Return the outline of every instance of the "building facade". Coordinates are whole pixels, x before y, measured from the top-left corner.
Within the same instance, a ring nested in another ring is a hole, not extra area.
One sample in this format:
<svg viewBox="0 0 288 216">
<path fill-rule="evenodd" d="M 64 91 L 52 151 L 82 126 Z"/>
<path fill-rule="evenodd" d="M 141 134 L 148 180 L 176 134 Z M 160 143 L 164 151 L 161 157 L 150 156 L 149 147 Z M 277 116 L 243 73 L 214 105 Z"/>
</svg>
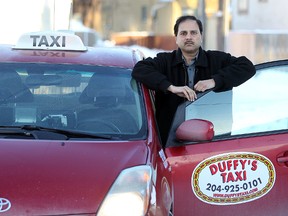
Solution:
<svg viewBox="0 0 288 216">
<path fill-rule="evenodd" d="M 201 19 L 208 30 L 205 35 L 209 35 L 209 39 L 204 40 L 207 45 L 212 48 L 219 48 L 216 43 L 223 44 L 223 35 L 224 29 L 219 27 L 222 22 L 224 12 L 219 13 L 219 9 L 224 10 L 224 3 L 229 0 L 177 0 L 116 0 L 74 0 L 73 9 L 74 14 L 79 13 L 82 15 L 83 23 L 87 26 L 94 29 L 100 33 L 104 39 L 114 40 L 118 43 L 137 43 L 141 45 L 153 46 L 157 48 L 170 49 L 174 49 L 176 45 L 173 30 L 176 19 L 180 16 L 186 14 L 195 15 Z M 218 34 L 220 36 L 220 42 Z"/>
<path fill-rule="evenodd" d="M 251 59 L 255 63 L 259 63 L 271 60 L 285 59 L 288 58 L 288 21 L 287 23 L 288 16 L 285 5 L 287 1 L 285 0 L 231 0 L 231 15 L 233 19 L 231 21 L 231 27 L 228 33 L 225 41 L 226 45 L 225 49 L 236 55 L 245 55 Z"/>
<path fill-rule="evenodd" d="M 73 13 L 81 14 L 84 25 L 94 29 L 105 39 L 112 40 L 117 44 L 124 45 L 138 44 L 150 48 L 156 48 L 170 50 L 176 48 L 175 39 L 173 32 L 173 27 L 177 17 L 187 14 L 194 15 L 201 19 L 204 25 L 203 46 L 206 49 L 214 49 L 226 51 L 237 56 L 246 55 L 255 63 L 288 57 L 288 39 L 287 35 L 288 23 L 286 18 L 288 15 L 283 7 L 287 0 L 73 0 Z"/>
</svg>

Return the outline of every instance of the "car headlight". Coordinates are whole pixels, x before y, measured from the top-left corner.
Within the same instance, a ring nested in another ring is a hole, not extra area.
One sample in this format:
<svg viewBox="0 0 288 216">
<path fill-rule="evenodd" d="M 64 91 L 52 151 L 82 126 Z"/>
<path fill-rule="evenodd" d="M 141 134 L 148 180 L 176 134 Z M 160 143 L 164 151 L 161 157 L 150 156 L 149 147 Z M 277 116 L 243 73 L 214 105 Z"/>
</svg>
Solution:
<svg viewBox="0 0 288 216">
<path fill-rule="evenodd" d="M 133 167 L 122 171 L 116 180 L 108 193 L 105 198 L 98 212 L 97 216 L 134 216 L 140 216 L 144 215 L 147 211 L 149 204 L 150 197 L 152 186 L 152 167 L 145 165 L 141 166 Z"/>
</svg>

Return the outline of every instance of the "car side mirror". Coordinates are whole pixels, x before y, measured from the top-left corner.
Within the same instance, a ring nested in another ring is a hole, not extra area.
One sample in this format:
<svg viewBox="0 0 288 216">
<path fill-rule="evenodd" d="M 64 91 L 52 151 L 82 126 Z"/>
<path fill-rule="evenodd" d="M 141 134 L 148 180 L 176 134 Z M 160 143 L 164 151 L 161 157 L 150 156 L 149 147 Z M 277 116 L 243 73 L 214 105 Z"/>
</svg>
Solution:
<svg viewBox="0 0 288 216">
<path fill-rule="evenodd" d="M 192 142 L 201 141 L 210 141 L 213 139 L 214 135 L 214 126 L 212 122 L 206 120 L 198 119 L 190 119 L 180 124 L 176 131 L 176 139 L 179 141 L 194 141 Z"/>
</svg>

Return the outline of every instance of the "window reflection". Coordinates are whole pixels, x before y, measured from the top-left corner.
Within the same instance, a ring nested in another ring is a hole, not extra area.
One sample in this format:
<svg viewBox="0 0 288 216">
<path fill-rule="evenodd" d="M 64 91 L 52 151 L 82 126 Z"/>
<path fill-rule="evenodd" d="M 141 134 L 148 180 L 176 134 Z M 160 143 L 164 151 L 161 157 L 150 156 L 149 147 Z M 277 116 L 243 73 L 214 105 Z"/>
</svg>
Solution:
<svg viewBox="0 0 288 216">
<path fill-rule="evenodd" d="M 223 92 L 219 93 L 211 92 L 207 94 L 203 97 L 197 100 L 186 108 L 186 120 L 191 119 L 203 119 L 211 121 L 214 125 L 215 133 L 215 137 L 224 136 L 242 135 L 254 133 L 269 132 L 288 129 L 288 84 L 288 66 L 279 66 L 276 67 L 258 70 L 256 75 L 245 83 L 235 88 L 231 91 Z"/>
<path fill-rule="evenodd" d="M 283 67 L 276 67 L 259 71 L 253 78 L 242 85 L 233 89 L 233 120 L 232 135 L 250 133 L 270 131 L 280 130 L 288 128 L 288 112 L 287 114 L 288 106 L 288 79 L 287 66 Z"/>
<path fill-rule="evenodd" d="M 129 138 L 142 137 L 145 131 L 144 124 L 144 108 L 143 101 L 140 96 L 140 91 L 135 80 L 131 79 L 131 69 L 114 67 L 81 65 L 59 64 L 29 63 L 2 63 L 0 71 L 2 76 L 0 76 L 0 110 L 3 115 L 0 116 L 0 126 L 11 126 L 32 125 L 50 128 L 78 131 L 95 134 L 112 134 L 123 137 Z"/>
</svg>

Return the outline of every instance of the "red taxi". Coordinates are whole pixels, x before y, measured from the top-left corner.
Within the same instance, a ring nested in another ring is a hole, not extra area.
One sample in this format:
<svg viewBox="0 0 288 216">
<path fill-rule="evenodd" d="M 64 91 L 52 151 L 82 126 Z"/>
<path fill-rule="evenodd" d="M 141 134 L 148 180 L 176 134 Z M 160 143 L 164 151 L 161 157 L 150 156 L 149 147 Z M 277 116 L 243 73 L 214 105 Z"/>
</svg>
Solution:
<svg viewBox="0 0 288 216">
<path fill-rule="evenodd" d="M 67 32 L 35 32 L 22 35 L 15 46 L 1 45 L 0 60 L 0 180 L 0 216 L 13 215 L 105 215 L 168 215 L 172 205 L 172 189 L 168 166 L 162 149 L 158 139 L 151 101 L 147 90 L 142 91 L 139 85 L 131 77 L 131 71 L 136 62 L 144 57 L 139 52 L 124 48 L 91 48 L 85 47 L 79 37 Z"/>
<path fill-rule="evenodd" d="M 0 180 L 0 216 L 13 215 L 67 215 L 128 216 L 149 215 L 153 216 L 222 215 L 286 215 L 286 204 L 288 200 L 286 186 L 288 159 L 288 133 L 287 97 L 288 63 L 284 61 L 257 65 L 257 74 L 247 82 L 231 91 L 220 93 L 209 92 L 199 95 L 195 103 L 186 102 L 178 107 L 165 149 L 159 139 L 157 127 L 154 116 L 153 95 L 147 88 L 131 78 L 131 71 L 136 62 L 144 57 L 140 52 L 124 48 L 95 48 L 85 47 L 80 39 L 71 33 L 57 32 L 36 32 L 23 35 L 15 45 L 1 45 L 0 60 Z"/>
</svg>

